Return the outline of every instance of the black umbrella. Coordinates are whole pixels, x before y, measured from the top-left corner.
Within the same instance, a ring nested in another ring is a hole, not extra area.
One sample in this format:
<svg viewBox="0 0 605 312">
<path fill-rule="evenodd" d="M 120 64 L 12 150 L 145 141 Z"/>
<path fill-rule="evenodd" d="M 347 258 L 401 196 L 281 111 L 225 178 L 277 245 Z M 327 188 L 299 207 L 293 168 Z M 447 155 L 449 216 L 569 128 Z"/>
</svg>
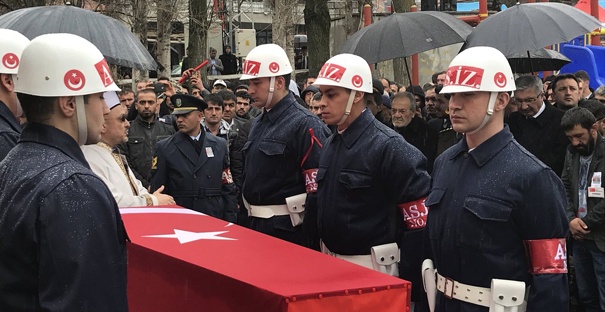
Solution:
<svg viewBox="0 0 605 312">
<path fill-rule="evenodd" d="M 514 73 L 531 73 L 539 71 L 559 70 L 565 65 L 571 62 L 571 60 L 561 53 L 554 50 L 546 49 L 538 49 L 540 50 L 529 52 L 530 53 L 525 52 L 511 55 L 507 58 Z"/>
<path fill-rule="evenodd" d="M 82 37 L 93 43 L 107 59 L 108 63 L 145 70 L 153 70 L 157 68 L 157 64 L 146 48 L 133 33 L 117 20 L 99 13 L 71 6 L 40 6 L 13 11 L 0 16 L 0 28 L 7 28 L 20 32 L 31 40 L 39 35 L 53 33 L 71 33 Z"/>
<path fill-rule="evenodd" d="M 488 46 L 498 49 L 506 56 L 529 51 L 535 51 L 544 47 L 572 40 L 572 39 L 601 27 L 601 23 L 595 18 L 569 5 L 550 2 L 548 3 L 536 3 L 518 4 L 494 15 L 481 22 L 468 37 L 462 49 L 478 46 Z"/>
<path fill-rule="evenodd" d="M 351 53 L 362 57 L 370 64 L 378 62 L 407 56 L 453 44 L 463 42 L 472 30 L 471 26 L 452 15 L 436 11 L 422 11 L 418 12 L 395 13 L 377 22 L 363 28 L 351 36 L 342 46 L 341 53 Z M 411 78 L 407 62 L 404 58 L 410 84 Z"/>
<path fill-rule="evenodd" d="M 405 57 L 422 52 L 465 41 L 466 37 L 471 33 L 472 29 L 468 24 L 449 14 L 436 11 L 421 11 L 419 12 L 395 13 L 379 21 L 361 29 L 350 37 L 342 46 L 341 53 L 351 53 L 362 57 L 369 63 L 375 63 L 396 58 Z"/>
</svg>

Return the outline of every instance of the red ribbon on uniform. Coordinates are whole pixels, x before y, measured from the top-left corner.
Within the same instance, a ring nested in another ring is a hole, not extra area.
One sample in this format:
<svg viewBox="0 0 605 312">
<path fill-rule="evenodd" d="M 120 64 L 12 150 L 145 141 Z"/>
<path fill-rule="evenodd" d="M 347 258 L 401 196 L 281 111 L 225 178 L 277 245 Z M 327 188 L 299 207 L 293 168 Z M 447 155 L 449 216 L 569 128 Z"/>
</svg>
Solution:
<svg viewBox="0 0 605 312">
<path fill-rule="evenodd" d="M 226 168 L 222 173 L 222 185 L 229 184 L 233 183 L 232 175 L 229 168 Z"/>
</svg>

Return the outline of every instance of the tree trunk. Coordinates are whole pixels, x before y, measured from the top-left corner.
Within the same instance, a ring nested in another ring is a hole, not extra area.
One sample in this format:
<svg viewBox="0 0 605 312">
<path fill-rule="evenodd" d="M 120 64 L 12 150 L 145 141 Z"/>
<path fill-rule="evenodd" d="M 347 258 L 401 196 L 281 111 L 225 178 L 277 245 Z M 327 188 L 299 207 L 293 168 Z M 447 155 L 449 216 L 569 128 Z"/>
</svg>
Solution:
<svg viewBox="0 0 605 312">
<path fill-rule="evenodd" d="M 147 22 L 147 16 L 148 12 L 147 10 L 148 4 L 147 0 L 131 0 L 132 11 L 132 15 L 131 19 L 132 29 L 133 33 L 137 36 L 144 47 L 148 48 L 148 39 L 147 35 L 148 31 Z M 132 79 L 132 88 L 135 88 L 136 81 L 140 81 L 147 80 L 149 76 L 148 71 L 141 71 L 133 68 Z"/>
<path fill-rule="evenodd" d="M 172 32 L 172 21 L 176 4 L 174 1 L 160 0 L 156 0 L 157 16 L 157 31 L 156 54 L 157 60 L 159 64 L 158 73 L 158 77 L 165 76 L 170 77 L 171 69 L 171 58 L 170 39 Z"/>
<path fill-rule="evenodd" d="M 330 57 L 330 24 L 331 20 L 326 0 L 306 0 L 305 3 L 304 15 L 305 25 L 307 32 L 307 41 L 308 51 L 313 51 L 313 53 L 309 54 L 309 75 L 317 76 L 321 67 Z"/>
<path fill-rule="evenodd" d="M 209 25 L 208 11 L 207 0 L 189 0 L 189 54 L 188 52 L 189 63 L 191 67 L 195 67 L 205 59 L 207 47 L 207 32 Z M 200 72 L 203 81 L 206 81 L 207 76 L 207 72 L 204 67 Z"/>
<path fill-rule="evenodd" d="M 289 57 L 290 63 L 294 69 L 294 48 L 293 44 L 295 23 L 295 11 L 297 4 L 297 0 L 270 0 L 266 2 L 273 8 L 272 13 L 272 41 L 283 48 Z M 295 80 L 295 71 L 292 74 L 292 80 Z"/>
<path fill-rule="evenodd" d="M 393 67 L 394 81 L 398 83 L 402 83 L 404 84 L 409 80 L 407 74 L 405 67 L 404 58 L 397 58 L 393 60 Z M 411 5 L 406 7 L 406 2 L 414 3 L 413 1 L 407 0 L 393 0 L 392 3 L 394 12 L 401 13 L 410 11 Z"/>
</svg>

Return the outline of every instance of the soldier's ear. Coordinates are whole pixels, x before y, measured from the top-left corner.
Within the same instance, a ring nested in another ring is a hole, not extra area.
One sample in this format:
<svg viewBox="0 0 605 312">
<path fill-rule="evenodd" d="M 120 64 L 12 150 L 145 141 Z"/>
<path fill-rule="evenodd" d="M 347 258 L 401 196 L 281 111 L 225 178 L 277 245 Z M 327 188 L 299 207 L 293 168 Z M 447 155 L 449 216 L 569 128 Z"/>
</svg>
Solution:
<svg viewBox="0 0 605 312">
<path fill-rule="evenodd" d="M 506 92 L 499 92 L 497 96 L 495 105 L 494 106 L 494 111 L 502 111 L 505 109 L 509 102 L 510 98 L 510 94 Z"/>
<path fill-rule="evenodd" d="M 59 112 L 63 115 L 68 118 L 70 118 L 75 114 L 76 110 L 76 101 L 74 96 L 63 96 L 58 98 L 58 112 Z"/>
</svg>

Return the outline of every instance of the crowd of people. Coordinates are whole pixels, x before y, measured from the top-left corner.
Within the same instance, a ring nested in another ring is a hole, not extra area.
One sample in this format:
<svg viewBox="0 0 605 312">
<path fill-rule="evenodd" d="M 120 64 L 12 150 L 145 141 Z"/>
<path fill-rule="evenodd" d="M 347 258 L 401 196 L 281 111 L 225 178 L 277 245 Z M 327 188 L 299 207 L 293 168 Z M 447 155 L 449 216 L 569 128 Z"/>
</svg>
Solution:
<svg viewBox="0 0 605 312">
<path fill-rule="evenodd" d="M 374 79 L 365 59 L 348 53 L 331 57 L 316 76 L 308 76 L 300 87 L 291 78 L 293 68 L 285 51 L 274 43 L 257 46 L 246 57 L 238 84 L 218 79 L 209 84 L 192 68 L 184 70 L 185 83 L 179 85 L 168 78 L 137 82 L 134 90 L 116 87 L 101 53 L 89 42 L 74 35 L 58 34 L 40 36 L 31 42 L 14 31 L 0 30 L 0 55 L 18 58 L 17 65 L 3 60 L 0 72 L 0 311 L 126 311 L 126 233 L 117 207 L 179 205 L 412 282 L 412 311 L 498 311 L 512 307 L 521 311 L 568 311 L 570 294 L 577 297 L 586 311 L 605 311 L 605 193 L 601 184 L 605 151 L 605 86 L 590 90 L 590 77 L 583 71 L 542 78 L 532 75 L 514 75 L 504 55 L 493 48 L 477 47 L 460 52 L 445 71 L 434 73 L 432 81 L 420 86 L 404 86 L 384 78 Z M 212 48 L 208 74 L 219 74 L 227 67 Z M 575 283 L 568 284 L 568 251 L 575 268 Z"/>
</svg>

